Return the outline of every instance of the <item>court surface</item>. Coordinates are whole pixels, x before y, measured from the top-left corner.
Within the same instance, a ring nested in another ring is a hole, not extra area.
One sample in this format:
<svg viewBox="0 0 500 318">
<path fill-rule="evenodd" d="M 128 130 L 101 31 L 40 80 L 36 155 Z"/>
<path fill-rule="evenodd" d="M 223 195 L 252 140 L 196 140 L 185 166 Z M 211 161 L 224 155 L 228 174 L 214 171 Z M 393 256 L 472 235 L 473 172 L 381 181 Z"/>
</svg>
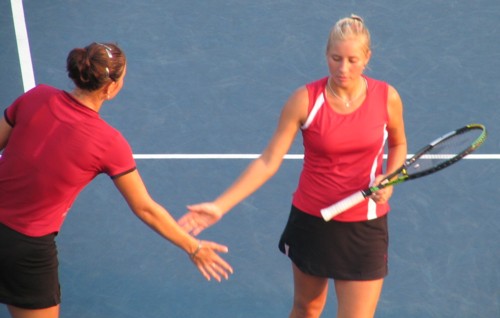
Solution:
<svg viewBox="0 0 500 318">
<path fill-rule="evenodd" d="M 185 205 L 212 199 L 232 182 L 251 160 L 242 155 L 260 154 L 274 130 L 283 103 L 298 86 L 327 75 L 324 52 L 328 31 L 336 20 L 353 12 L 363 16 L 372 33 L 373 55 L 367 75 L 387 81 L 397 88 L 405 104 L 405 118 L 410 154 L 444 132 L 478 121 L 488 127 L 489 138 L 477 154 L 493 155 L 484 159 L 466 159 L 447 170 L 397 188 L 391 202 L 390 227 L 390 268 L 376 316 L 387 318 L 500 317 L 499 187 L 500 161 L 494 156 L 499 153 L 500 107 L 500 4 L 499 0 L 349 1 L 330 0 L 196 1 L 24 0 L 24 11 L 35 80 L 69 90 L 73 88 L 65 73 L 65 60 L 69 50 L 95 42 L 116 42 L 127 52 L 128 72 L 124 88 L 118 97 L 102 108 L 102 117 L 125 134 L 137 156 L 137 165 L 153 197 L 178 218 L 185 212 Z M 205 282 L 185 254 L 150 231 L 132 214 L 107 177 L 99 176 L 77 199 L 58 238 L 63 299 L 61 307 L 62 317 L 156 318 L 167 317 L 275 318 L 288 316 L 293 294 L 290 262 L 278 250 L 276 245 L 286 220 L 302 162 L 294 157 L 285 160 L 277 175 L 212 228 L 202 233 L 199 237 L 229 245 L 230 252 L 226 257 L 236 271 L 228 282 Z M 10 2 L 0 2 L 0 103 L 4 109 L 24 90 Z M 323 317 L 335 317 L 336 303 L 332 287 Z M 300 136 L 289 153 L 302 154 Z M 198 154 L 217 154 L 212 159 L 195 159 Z M 0 318 L 7 315 L 4 307 L 0 306 Z M 218 155 L 235 155 L 233 160 Z M 158 160 L 149 155 L 162 155 Z"/>
</svg>

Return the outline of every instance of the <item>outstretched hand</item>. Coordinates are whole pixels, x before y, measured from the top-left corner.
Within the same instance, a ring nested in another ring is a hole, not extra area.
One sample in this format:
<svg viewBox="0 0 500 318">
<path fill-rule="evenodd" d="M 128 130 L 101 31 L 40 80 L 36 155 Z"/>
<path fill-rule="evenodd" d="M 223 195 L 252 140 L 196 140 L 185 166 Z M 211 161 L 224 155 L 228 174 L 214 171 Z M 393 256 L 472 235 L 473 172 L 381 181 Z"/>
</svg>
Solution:
<svg viewBox="0 0 500 318">
<path fill-rule="evenodd" d="M 222 218 L 223 214 L 221 210 L 213 203 L 202 203 L 200 204 L 192 205 L 188 205 L 187 207 L 189 211 L 183 216 L 178 220 L 178 224 L 185 230 L 189 233 L 196 236 L 204 230 L 217 222 Z"/>
<path fill-rule="evenodd" d="M 206 279 L 210 281 L 212 277 L 220 282 L 223 276 L 226 280 L 229 278 L 229 274 L 233 274 L 233 268 L 216 253 L 228 253 L 228 247 L 213 242 L 200 240 L 198 247 L 193 253 L 189 255 L 191 260 Z"/>
</svg>

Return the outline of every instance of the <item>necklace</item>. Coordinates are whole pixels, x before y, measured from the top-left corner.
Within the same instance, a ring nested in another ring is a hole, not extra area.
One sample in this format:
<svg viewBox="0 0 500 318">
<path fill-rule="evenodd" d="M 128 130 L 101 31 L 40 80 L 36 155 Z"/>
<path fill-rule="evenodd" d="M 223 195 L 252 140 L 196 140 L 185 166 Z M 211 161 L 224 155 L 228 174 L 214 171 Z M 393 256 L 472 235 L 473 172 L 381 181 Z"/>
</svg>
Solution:
<svg viewBox="0 0 500 318">
<path fill-rule="evenodd" d="M 327 87 L 329 92 L 332 93 L 333 96 L 340 100 L 344 103 L 345 107 L 349 108 L 351 104 L 360 98 L 364 93 L 367 89 L 367 82 L 365 78 L 363 77 L 362 76 L 363 82 L 365 87 L 361 91 L 356 97 L 350 100 L 346 100 L 341 97 L 335 93 L 330 84 L 330 82 L 331 78 L 329 76 L 327 83 Z"/>
</svg>

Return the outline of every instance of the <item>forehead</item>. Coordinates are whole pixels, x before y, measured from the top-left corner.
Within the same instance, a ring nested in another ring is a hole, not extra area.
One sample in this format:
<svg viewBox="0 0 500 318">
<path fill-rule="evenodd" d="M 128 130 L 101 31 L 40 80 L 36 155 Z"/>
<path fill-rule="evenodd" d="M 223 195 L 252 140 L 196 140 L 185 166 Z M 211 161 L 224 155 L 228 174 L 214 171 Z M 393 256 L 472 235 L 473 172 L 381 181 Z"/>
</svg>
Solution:
<svg viewBox="0 0 500 318">
<path fill-rule="evenodd" d="M 366 44 L 363 37 L 358 36 L 356 37 L 351 37 L 346 39 L 338 40 L 333 40 L 330 44 L 327 51 L 328 54 L 332 54 L 344 56 L 361 56 L 365 55 L 366 48 Z"/>
</svg>

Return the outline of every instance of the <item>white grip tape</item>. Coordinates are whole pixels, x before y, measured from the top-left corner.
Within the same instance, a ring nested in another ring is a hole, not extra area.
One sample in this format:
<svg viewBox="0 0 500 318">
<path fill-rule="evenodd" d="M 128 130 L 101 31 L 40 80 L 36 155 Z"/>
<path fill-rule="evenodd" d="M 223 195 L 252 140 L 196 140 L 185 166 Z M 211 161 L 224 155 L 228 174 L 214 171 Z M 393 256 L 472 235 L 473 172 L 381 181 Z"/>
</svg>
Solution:
<svg viewBox="0 0 500 318">
<path fill-rule="evenodd" d="M 355 193 L 348 197 L 328 207 L 321 210 L 321 214 L 325 221 L 329 221 L 330 220 L 337 215 L 343 212 L 357 204 L 363 201 L 365 198 L 361 190 L 360 192 Z"/>
</svg>

